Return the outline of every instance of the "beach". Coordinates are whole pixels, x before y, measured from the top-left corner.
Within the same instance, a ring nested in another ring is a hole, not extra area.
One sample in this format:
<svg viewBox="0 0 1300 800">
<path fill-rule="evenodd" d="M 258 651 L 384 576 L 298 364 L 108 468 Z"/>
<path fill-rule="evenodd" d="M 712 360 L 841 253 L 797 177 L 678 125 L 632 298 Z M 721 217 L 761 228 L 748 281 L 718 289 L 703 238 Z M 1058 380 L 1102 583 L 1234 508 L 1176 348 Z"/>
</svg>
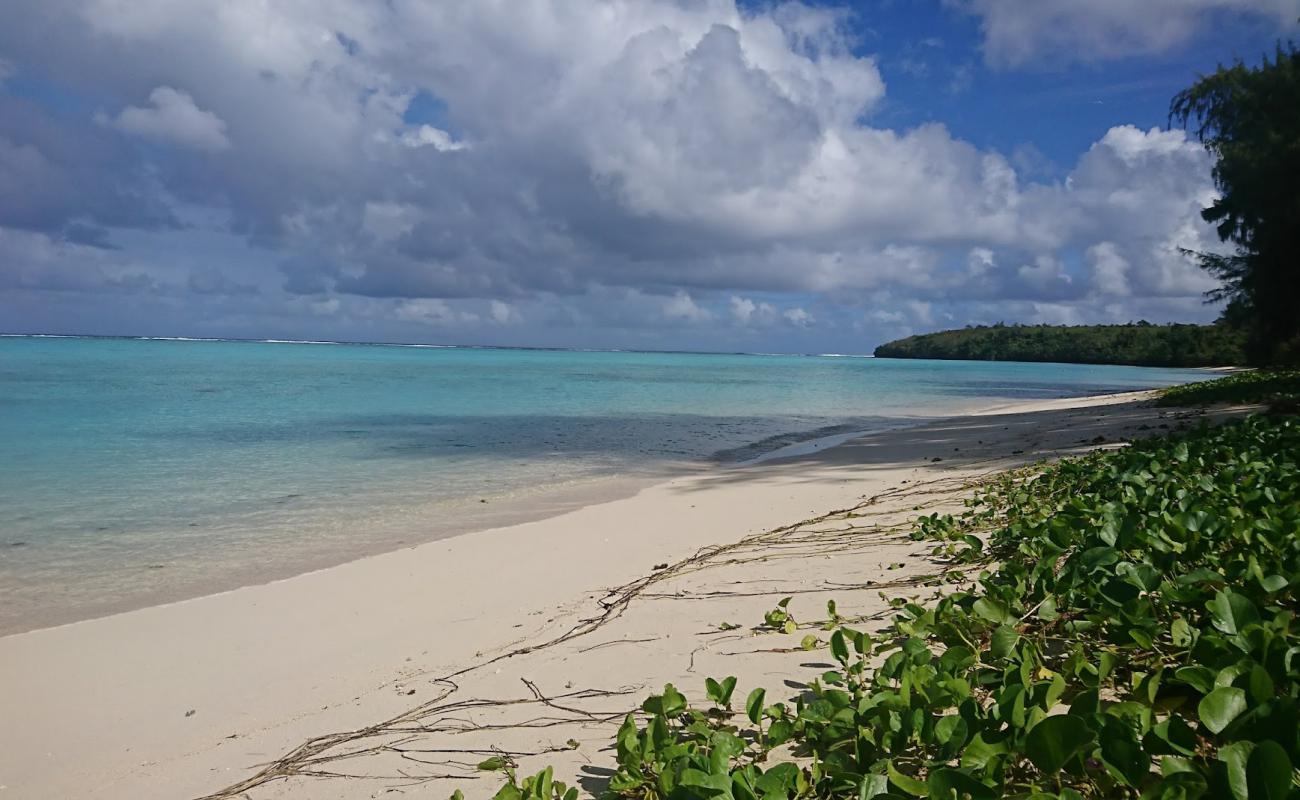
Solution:
<svg viewBox="0 0 1300 800">
<path fill-rule="evenodd" d="M 932 595 L 915 577 L 933 572 L 928 545 L 907 538 L 905 523 L 919 514 L 958 508 L 972 483 L 993 472 L 1188 424 L 1197 413 L 1151 407 L 1147 391 L 1085 398 L 1027 401 L 866 435 L 794 457 L 694 471 L 620 498 L 543 519 L 440 540 L 261 585 L 0 639 L 0 796 L 19 798 L 374 797 L 383 795 L 445 797 L 458 786 L 470 797 L 490 797 L 500 778 L 472 768 L 496 748 L 517 754 L 524 774 L 554 763 L 557 778 L 598 791 L 614 760 L 608 745 L 623 715 L 670 681 L 691 697 L 703 696 L 704 677 L 738 676 L 738 695 L 765 685 L 770 701 L 790 695 L 824 668 L 799 649 L 799 634 L 755 633 L 765 611 L 786 595 L 797 620 L 824 619 L 829 598 L 843 615 L 881 620 L 889 611 L 880 591 Z M 315 737 L 338 733 L 262 774 L 258 772 Z"/>
</svg>

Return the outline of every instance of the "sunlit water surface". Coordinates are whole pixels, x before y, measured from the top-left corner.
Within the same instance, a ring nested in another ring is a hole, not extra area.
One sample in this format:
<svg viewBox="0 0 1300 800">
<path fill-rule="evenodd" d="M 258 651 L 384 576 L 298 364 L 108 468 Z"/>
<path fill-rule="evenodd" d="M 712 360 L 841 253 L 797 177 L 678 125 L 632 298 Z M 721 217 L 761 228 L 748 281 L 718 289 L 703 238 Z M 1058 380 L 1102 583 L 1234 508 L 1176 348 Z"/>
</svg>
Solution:
<svg viewBox="0 0 1300 800">
<path fill-rule="evenodd" d="M 1050 364 L 909 361 L 838 357 L 588 352 L 296 343 L 5 337 L 0 339 L 0 635 L 238 586 L 502 521 L 601 485 L 613 476 L 647 476 L 686 462 L 742 460 L 794 440 L 853 430 L 869 430 L 1014 399 L 1062 397 L 1157 387 L 1207 377 L 1200 371 Z"/>
</svg>

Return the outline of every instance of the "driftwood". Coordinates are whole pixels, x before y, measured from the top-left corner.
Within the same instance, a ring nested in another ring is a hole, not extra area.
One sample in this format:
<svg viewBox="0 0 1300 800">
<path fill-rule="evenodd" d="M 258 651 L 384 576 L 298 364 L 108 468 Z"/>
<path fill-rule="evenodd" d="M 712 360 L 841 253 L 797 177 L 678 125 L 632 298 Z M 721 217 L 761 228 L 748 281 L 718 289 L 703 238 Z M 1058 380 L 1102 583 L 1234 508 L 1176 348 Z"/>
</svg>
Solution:
<svg viewBox="0 0 1300 800">
<path fill-rule="evenodd" d="M 969 492 L 988 481 L 943 477 L 903 484 L 863 500 L 859 504 L 743 538 L 735 542 L 703 548 L 686 558 L 606 592 L 590 614 L 559 635 L 537 643 L 519 646 L 432 680 L 443 688 L 437 696 L 389 719 L 365 727 L 314 737 L 262 767 L 245 779 L 196 800 L 230 800 L 269 783 L 297 777 L 372 779 L 414 784 L 443 779 L 468 780 L 482 775 L 475 760 L 498 755 L 512 765 L 515 759 L 571 749 L 566 746 L 527 751 L 458 748 L 432 745 L 470 731 L 540 729 L 577 723 L 612 723 L 625 717 L 632 705 L 593 711 L 584 704 L 623 697 L 639 690 L 637 686 L 609 690 L 583 689 L 547 697 L 535 684 L 525 680 L 527 696 L 504 699 L 451 699 L 459 689 L 455 679 L 503 661 L 556 646 L 589 635 L 621 616 L 634 600 L 705 600 L 723 597 L 772 596 L 939 585 L 942 575 L 922 575 L 896 581 L 720 590 L 701 593 L 653 592 L 652 588 L 676 578 L 712 568 L 779 559 L 795 559 L 832 553 L 839 555 L 866 552 L 884 542 L 904 538 L 913 528 L 912 522 L 871 522 L 874 517 L 901 515 L 899 508 L 876 510 L 882 503 L 906 498 L 924 506 Z M 344 767 L 350 760 L 384 754 L 395 755 L 414 769 L 399 769 L 396 774 L 348 773 Z M 510 707 L 537 708 L 538 716 L 515 722 L 492 724 L 470 721 L 472 712 Z M 880 620 L 888 616 L 888 612 L 844 621 Z M 583 652 L 626 642 L 618 641 L 593 645 Z M 798 648 L 775 648 L 771 652 L 793 652 Z M 745 655 L 759 651 L 721 654 Z"/>
</svg>

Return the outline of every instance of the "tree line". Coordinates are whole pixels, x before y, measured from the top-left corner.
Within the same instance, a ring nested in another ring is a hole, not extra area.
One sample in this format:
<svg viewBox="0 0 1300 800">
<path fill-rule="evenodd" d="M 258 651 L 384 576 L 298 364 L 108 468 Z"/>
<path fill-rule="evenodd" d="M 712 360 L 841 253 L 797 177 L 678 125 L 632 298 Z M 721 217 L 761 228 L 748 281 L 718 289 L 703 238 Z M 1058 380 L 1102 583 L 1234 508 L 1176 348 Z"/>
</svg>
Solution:
<svg viewBox="0 0 1300 800">
<path fill-rule="evenodd" d="M 1235 365 L 1245 363 L 1247 332 L 1225 324 L 1207 325 L 1175 324 L 1162 326 L 1140 322 L 1124 325 L 1062 326 L 1038 325 L 1008 325 L 980 326 L 913 336 L 887 343 L 874 349 L 876 357 L 966 360 L 1089 363 L 1145 366 L 1190 367 Z"/>
</svg>

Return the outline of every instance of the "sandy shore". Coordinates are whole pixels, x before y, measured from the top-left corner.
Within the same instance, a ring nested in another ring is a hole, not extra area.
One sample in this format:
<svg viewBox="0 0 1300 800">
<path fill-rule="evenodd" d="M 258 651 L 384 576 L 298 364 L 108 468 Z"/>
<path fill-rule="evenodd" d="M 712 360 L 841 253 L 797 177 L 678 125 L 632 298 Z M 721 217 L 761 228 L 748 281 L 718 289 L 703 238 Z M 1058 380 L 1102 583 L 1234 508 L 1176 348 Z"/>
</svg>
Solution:
<svg viewBox="0 0 1300 800">
<path fill-rule="evenodd" d="M 489 747 L 524 753 L 552 747 L 560 752 L 518 757 L 524 771 L 555 763 L 559 777 L 598 792 L 613 760 L 607 745 L 620 717 L 668 680 L 700 698 L 704 677 L 739 676 L 738 697 L 760 684 L 771 699 L 795 693 L 799 679 L 820 672 L 815 656 L 789 650 L 803 635 L 756 634 L 764 610 L 789 593 L 796 618 L 819 619 L 832 596 L 844 615 L 881 616 L 887 609 L 877 592 L 930 570 L 925 548 L 891 527 L 926 509 L 959 505 L 963 483 L 988 472 L 1181 424 L 1183 413 L 1148 407 L 1137 394 L 1022 404 L 870 435 L 803 455 L 675 478 L 628 497 L 536 521 L 447 539 L 260 586 L 0 639 L 0 798 L 195 798 L 237 786 L 313 737 L 375 726 L 367 736 L 329 739 L 228 797 L 369 798 L 391 793 L 443 798 L 457 785 L 470 797 L 491 796 L 499 780 L 462 767 L 480 761 Z"/>
</svg>

